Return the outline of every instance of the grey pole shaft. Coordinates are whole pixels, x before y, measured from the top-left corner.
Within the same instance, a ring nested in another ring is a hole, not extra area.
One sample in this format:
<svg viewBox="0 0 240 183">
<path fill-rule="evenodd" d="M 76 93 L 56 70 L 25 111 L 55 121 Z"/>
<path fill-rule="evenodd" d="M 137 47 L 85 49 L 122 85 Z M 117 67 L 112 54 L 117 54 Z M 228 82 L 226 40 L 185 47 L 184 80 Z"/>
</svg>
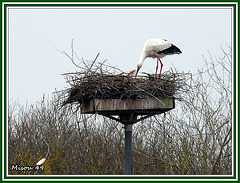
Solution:
<svg viewBox="0 0 240 183">
<path fill-rule="evenodd" d="M 125 130 L 125 175 L 131 175 L 131 171 L 132 157 L 132 124 L 129 124 L 124 126 Z"/>
</svg>

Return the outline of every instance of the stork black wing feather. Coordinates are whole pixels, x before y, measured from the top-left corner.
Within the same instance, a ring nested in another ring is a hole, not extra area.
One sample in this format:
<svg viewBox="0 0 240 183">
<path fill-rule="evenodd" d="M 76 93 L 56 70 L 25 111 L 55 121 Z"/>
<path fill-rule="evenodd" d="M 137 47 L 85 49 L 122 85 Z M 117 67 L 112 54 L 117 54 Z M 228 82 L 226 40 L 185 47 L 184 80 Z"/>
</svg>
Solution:
<svg viewBox="0 0 240 183">
<path fill-rule="evenodd" d="M 164 50 L 158 52 L 158 54 L 178 54 L 182 53 L 180 49 L 174 45 L 172 43 L 171 47 L 168 48 Z"/>
</svg>

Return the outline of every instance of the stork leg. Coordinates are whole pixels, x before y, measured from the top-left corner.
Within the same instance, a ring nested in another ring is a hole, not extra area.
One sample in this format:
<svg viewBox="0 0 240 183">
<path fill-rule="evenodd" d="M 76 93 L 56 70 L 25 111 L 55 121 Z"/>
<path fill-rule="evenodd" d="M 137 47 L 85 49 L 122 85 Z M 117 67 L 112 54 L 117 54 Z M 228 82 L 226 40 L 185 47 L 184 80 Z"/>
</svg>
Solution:
<svg viewBox="0 0 240 183">
<path fill-rule="evenodd" d="M 161 77 L 161 73 L 162 71 L 163 65 L 162 61 L 158 58 L 159 61 L 161 65 L 160 71 L 159 78 Z"/>
<path fill-rule="evenodd" d="M 155 79 L 157 76 L 158 64 L 158 57 L 157 59 L 157 63 L 155 75 Z"/>
</svg>

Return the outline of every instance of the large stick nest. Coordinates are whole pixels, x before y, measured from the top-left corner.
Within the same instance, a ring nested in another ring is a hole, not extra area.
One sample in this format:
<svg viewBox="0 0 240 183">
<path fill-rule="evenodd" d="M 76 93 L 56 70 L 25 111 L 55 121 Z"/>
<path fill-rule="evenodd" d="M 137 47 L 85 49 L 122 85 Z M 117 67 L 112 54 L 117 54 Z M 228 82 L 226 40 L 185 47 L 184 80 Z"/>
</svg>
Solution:
<svg viewBox="0 0 240 183">
<path fill-rule="evenodd" d="M 84 67 L 80 67 L 69 57 L 72 61 L 81 71 L 79 72 L 67 73 L 63 74 L 70 85 L 70 87 L 65 90 L 65 96 L 64 100 L 63 105 L 76 103 L 80 105 L 88 101 L 95 99 L 145 99 L 149 97 L 160 98 L 164 97 L 173 96 L 179 91 L 186 89 L 186 74 L 182 73 L 175 73 L 171 70 L 163 73 L 160 79 L 158 78 L 154 78 L 154 75 L 146 73 L 137 77 L 133 76 L 127 76 L 127 73 L 122 72 L 121 70 L 106 63 L 106 61 L 100 62 L 96 61 L 98 54 L 94 61 L 84 61 L 82 58 L 81 62 L 83 63 Z"/>
</svg>

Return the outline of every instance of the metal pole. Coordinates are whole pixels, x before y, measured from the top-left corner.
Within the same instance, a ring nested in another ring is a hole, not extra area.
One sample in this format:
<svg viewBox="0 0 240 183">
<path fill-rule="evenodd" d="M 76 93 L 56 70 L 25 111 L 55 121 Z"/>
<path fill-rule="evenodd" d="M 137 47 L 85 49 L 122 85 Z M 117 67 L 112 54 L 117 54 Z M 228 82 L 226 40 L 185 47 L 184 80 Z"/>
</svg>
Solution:
<svg viewBox="0 0 240 183">
<path fill-rule="evenodd" d="M 131 175 L 131 169 L 132 153 L 132 124 L 128 124 L 124 126 L 125 130 L 125 175 Z"/>
</svg>

